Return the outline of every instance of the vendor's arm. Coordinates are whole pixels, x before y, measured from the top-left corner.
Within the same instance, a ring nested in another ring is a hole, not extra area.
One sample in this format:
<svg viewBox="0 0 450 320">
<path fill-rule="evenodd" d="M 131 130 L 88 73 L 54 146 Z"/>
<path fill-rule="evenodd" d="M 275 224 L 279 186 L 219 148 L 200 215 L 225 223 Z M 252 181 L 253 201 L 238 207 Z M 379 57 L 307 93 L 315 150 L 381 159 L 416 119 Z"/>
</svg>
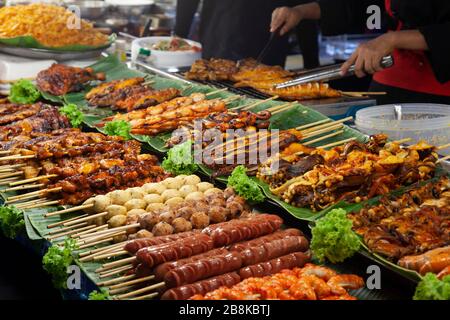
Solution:
<svg viewBox="0 0 450 320">
<path fill-rule="evenodd" d="M 199 5 L 200 0 L 178 0 L 177 3 L 176 15 L 175 34 L 180 37 L 184 38 L 188 37 L 192 22 Z"/>
<path fill-rule="evenodd" d="M 367 74 L 371 74 L 382 70 L 381 62 L 384 57 L 392 54 L 395 49 L 414 50 L 424 51 L 429 50 L 429 48 L 424 36 L 419 30 L 406 30 L 402 31 L 389 32 L 370 41 L 362 44 L 358 47 L 352 55 L 344 64 L 341 70 L 341 74 L 346 74 L 351 65 L 355 63 L 355 72 L 358 77 L 363 77 Z"/>
</svg>

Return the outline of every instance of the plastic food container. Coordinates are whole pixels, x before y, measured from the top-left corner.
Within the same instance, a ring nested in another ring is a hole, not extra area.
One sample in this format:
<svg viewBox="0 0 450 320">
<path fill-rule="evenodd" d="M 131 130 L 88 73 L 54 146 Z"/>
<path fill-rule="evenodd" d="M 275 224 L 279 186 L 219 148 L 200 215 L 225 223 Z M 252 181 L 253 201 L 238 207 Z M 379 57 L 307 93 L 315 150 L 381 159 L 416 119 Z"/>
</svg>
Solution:
<svg viewBox="0 0 450 320">
<path fill-rule="evenodd" d="M 151 50 L 152 46 L 160 41 L 166 40 L 166 41 L 171 39 L 171 37 L 147 37 L 133 40 L 132 45 L 132 61 L 134 62 L 138 57 L 140 49 L 143 48 L 150 50 L 150 57 L 145 58 L 145 62 L 150 64 L 158 68 L 175 68 L 191 66 L 195 61 L 201 58 L 201 52 L 192 50 L 186 51 L 169 51 Z M 190 40 L 185 40 L 190 44 L 201 48 L 201 44 Z"/>
<path fill-rule="evenodd" d="M 446 144 L 450 142 L 450 105 L 425 104 L 403 104 L 399 105 L 388 105 L 372 107 L 363 109 L 357 112 L 355 122 L 358 129 L 364 133 L 370 135 L 380 133 L 388 134 L 391 140 L 397 140 L 407 138 L 413 138 L 412 143 L 420 140 L 424 140 L 431 144 L 438 146 Z M 450 149 L 440 150 L 440 154 L 450 154 Z"/>
</svg>

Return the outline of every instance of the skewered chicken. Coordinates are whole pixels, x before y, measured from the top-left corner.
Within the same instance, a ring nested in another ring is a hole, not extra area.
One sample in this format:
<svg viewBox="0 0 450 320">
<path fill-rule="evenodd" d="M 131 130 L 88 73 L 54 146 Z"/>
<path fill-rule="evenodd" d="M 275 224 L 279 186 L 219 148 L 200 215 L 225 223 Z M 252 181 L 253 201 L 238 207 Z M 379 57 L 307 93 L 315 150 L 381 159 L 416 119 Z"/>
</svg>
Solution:
<svg viewBox="0 0 450 320">
<path fill-rule="evenodd" d="M 90 90 L 86 95 L 86 99 L 91 106 L 101 107 L 114 106 L 117 100 L 125 99 L 128 95 L 134 91 L 138 90 L 145 90 L 148 88 L 142 84 L 144 83 L 145 79 L 141 77 L 137 77 L 121 80 L 116 80 L 104 83 Z"/>
<path fill-rule="evenodd" d="M 231 80 L 233 75 L 238 71 L 238 69 L 235 62 L 228 60 L 211 58 L 213 59 L 207 60 L 202 59 L 196 61 L 191 67 L 190 71 L 186 73 L 186 78 L 193 80 L 211 80 L 218 81 L 227 80 Z"/>
<path fill-rule="evenodd" d="M 53 64 L 51 67 L 38 73 L 36 81 L 38 88 L 42 91 L 58 96 L 64 95 L 68 93 L 80 91 L 83 87 L 83 84 L 93 80 L 105 80 L 105 73 L 95 73 L 92 68 L 80 68 L 59 64 Z"/>
</svg>

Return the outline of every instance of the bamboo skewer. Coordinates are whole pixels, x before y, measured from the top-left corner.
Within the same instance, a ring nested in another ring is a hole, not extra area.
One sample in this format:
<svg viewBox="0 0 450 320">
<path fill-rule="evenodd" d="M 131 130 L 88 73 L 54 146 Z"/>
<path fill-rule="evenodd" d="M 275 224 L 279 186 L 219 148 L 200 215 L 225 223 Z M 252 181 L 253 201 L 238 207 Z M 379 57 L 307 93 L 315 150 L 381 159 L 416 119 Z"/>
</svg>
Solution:
<svg viewBox="0 0 450 320">
<path fill-rule="evenodd" d="M 131 262 L 135 261 L 136 257 L 131 257 L 123 259 L 108 263 L 103 264 L 103 266 L 96 270 L 105 270 L 110 269 L 117 266 L 121 266 L 125 264 L 129 264 Z"/>
<path fill-rule="evenodd" d="M 49 200 L 47 199 L 44 198 L 44 199 L 33 200 L 31 201 L 17 204 L 16 207 L 25 207 L 37 204 L 46 202 L 47 201 Z"/>
<path fill-rule="evenodd" d="M 313 131 L 309 133 L 304 135 L 302 140 L 306 139 L 320 135 L 324 133 L 330 132 L 334 130 L 341 129 L 343 126 L 344 125 L 340 123 L 338 124 L 333 124 L 333 125 L 326 128 L 315 131 Z"/>
<path fill-rule="evenodd" d="M 74 233 L 76 233 L 80 231 L 91 229 L 95 227 L 94 225 L 90 225 L 77 229 L 73 229 L 75 230 L 68 231 L 58 234 L 53 235 L 49 237 L 47 237 L 48 240 L 52 240 L 65 236 L 70 235 Z"/>
<path fill-rule="evenodd" d="M 412 140 L 412 138 L 404 138 L 406 139 L 395 140 L 397 141 L 393 141 L 390 143 L 402 144 L 408 142 Z"/>
<path fill-rule="evenodd" d="M 327 128 L 327 127 L 335 125 L 344 123 L 348 121 L 353 120 L 353 117 L 347 117 L 336 121 L 334 121 L 331 123 L 327 123 L 316 126 L 312 128 L 306 129 L 301 132 L 304 134 L 308 134 L 314 131 L 317 131 L 321 129 Z"/>
<path fill-rule="evenodd" d="M 88 214 L 83 214 L 83 215 L 76 217 L 65 220 L 50 224 L 46 227 L 49 229 L 62 225 L 67 222 L 73 221 L 88 216 Z"/>
<path fill-rule="evenodd" d="M 110 286 L 109 285 L 121 282 L 121 281 L 125 281 L 130 280 L 136 278 L 136 275 L 133 274 L 133 275 L 124 276 L 120 277 L 110 280 L 99 282 L 95 284 L 100 287 L 106 286 Z"/>
<path fill-rule="evenodd" d="M 44 190 L 40 190 L 22 195 L 11 197 L 9 197 L 7 201 L 4 203 L 11 203 L 25 200 L 33 198 L 42 196 L 44 194 L 48 193 L 61 191 L 62 188 L 60 187 L 51 189 Z"/>
<path fill-rule="evenodd" d="M 140 287 L 139 286 L 131 285 L 132 286 L 128 286 L 116 289 L 110 290 L 108 290 L 110 295 L 112 296 L 115 295 L 128 291 L 133 290 L 135 290 Z"/>
<path fill-rule="evenodd" d="M 228 91 L 228 88 L 222 88 L 224 89 L 220 89 L 207 93 L 208 94 L 204 94 L 208 97 L 216 94 L 219 93 L 223 92 Z"/>
<path fill-rule="evenodd" d="M 84 257 L 92 255 L 96 253 L 100 253 L 112 249 L 118 248 L 122 245 L 124 245 L 121 243 L 118 243 L 114 244 L 106 246 L 88 251 L 84 252 L 79 254 L 80 257 Z"/>
<path fill-rule="evenodd" d="M 274 112 L 280 109 L 282 109 L 293 104 L 294 103 L 287 103 L 283 104 L 269 108 L 264 110 L 265 111 Z"/>
<path fill-rule="evenodd" d="M 4 192 L 18 191 L 22 190 L 38 188 L 45 186 L 44 184 L 32 184 L 28 185 L 24 185 L 16 187 L 10 188 L 1 191 Z"/>
<path fill-rule="evenodd" d="M 341 91 L 342 94 L 352 96 L 362 96 L 379 95 L 385 95 L 388 93 L 386 92 L 347 92 Z"/>
<path fill-rule="evenodd" d="M 23 172 L 21 171 L 19 172 L 15 172 L 2 174 L 0 175 L 0 179 L 10 178 L 11 177 L 15 177 L 23 175 Z"/>
<path fill-rule="evenodd" d="M 134 223 L 136 224 L 132 224 L 118 227 L 109 229 L 107 230 L 96 232 L 95 235 L 96 236 L 103 234 L 106 234 L 118 231 L 124 231 L 126 230 L 135 228 L 140 227 L 140 224 L 138 223 Z M 83 235 L 79 238 L 88 238 L 94 236 L 92 235 Z"/>
<path fill-rule="evenodd" d="M 63 214 L 72 212 L 79 211 L 86 209 L 92 208 L 95 205 L 93 204 L 84 204 L 86 205 L 82 205 L 62 210 L 49 213 L 45 214 L 44 217 L 50 217 Z"/>
<path fill-rule="evenodd" d="M 54 205 L 59 203 L 59 200 L 54 200 L 56 201 L 39 202 L 33 205 L 27 206 L 26 205 L 25 209 L 30 209 L 37 208 L 41 207 Z M 22 208 L 23 210 L 23 207 Z"/>
<path fill-rule="evenodd" d="M 156 277 L 153 275 L 151 275 L 146 277 L 135 279 L 117 284 L 109 286 L 109 289 L 116 289 L 133 285 L 148 281 L 152 280 Z"/>
<path fill-rule="evenodd" d="M 340 141 L 333 143 L 331 143 L 327 145 L 321 146 L 319 148 L 323 149 L 337 146 L 353 141 L 357 139 L 358 138 L 352 137 L 354 138 L 351 138 Z"/>
<path fill-rule="evenodd" d="M 93 214 L 95 215 L 90 215 L 80 218 L 76 220 L 67 221 L 62 224 L 65 226 L 70 226 L 70 225 L 94 219 L 95 218 L 102 217 L 108 214 L 108 212 L 101 212 L 103 213 Z"/>
<path fill-rule="evenodd" d="M 54 174 L 49 174 L 51 175 L 39 176 L 37 177 L 24 180 L 12 183 L 10 183 L 10 187 L 28 183 L 31 182 L 38 181 L 44 179 L 52 178 L 58 176 Z"/>
<path fill-rule="evenodd" d="M 12 151 L 13 150 L 3 150 L 5 151 L 0 151 L 0 155 L 10 154 Z"/>
<path fill-rule="evenodd" d="M 132 298 L 129 300 L 137 300 L 152 299 L 160 294 L 156 292 L 154 293 L 153 293 L 137 297 Z"/>
<path fill-rule="evenodd" d="M 18 179 L 16 178 L 10 178 L 12 179 L 8 179 L 0 181 L 0 186 L 3 185 L 9 185 L 11 183 L 18 181 Z"/>
<path fill-rule="evenodd" d="M 104 255 L 106 253 L 113 253 L 119 250 L 121 250 L 124 248 L 121 246 L 116 246 L 118 247 L 113 247 L 109 249 L 96 252 L 83 256 L 80 259 L 81 262 L 84 262 L 94 260 L 94 258 L 100 255 Z M 88 251 L 90 252 L 94 251 L 93 249 L 92 251 Z M 121 244 L 123 243 L 118 243 Z"/>
<path fill-rule="evenodd" d="M 255 107 L 265 103 L 268 102 L 275 100 L 279 98 L 279 96 L 273 96 L 264 100 L 261 100 L 252 104 L 248 106 L 244 106 L 241 110 L 249 110 L 254 108 Z"/>
<path fill-rule="evenodd" d="M 284 108 L 279 109 L 273 112 L 272 111 L 272 116 L 277 114 L 283 112 L 287 111 L 293 108 L 294 106 L 295 108 L 295 104 L 292 104 Z"/>
<path fill-rule="evenodd" d="M 165 284 L 166 283 L 163 282 L 159 283 L 134 291 L 124 294 L 120 295 L 115 298 L 120 299 L 124 299 L 130 297 L 135 296 L 141 293 L 143 293 L 161 288 L 165 286 Z"/>
<path fill-rule="evenodd" d="M 31 159 L 37 157 L 34 155 L 13 155 L 11 156 L 1 157 L 0 160 L 1 161 L 21 160 L 24 159 Z"/>
<path fill-rule="evenodd" d="M 128 255 L 129 255 L 129 252 L 125 250 L 121 250 L 117 252 L 115 252 L 105 253 L 105 254 L 97 256 L 92 259 L 95 261 L 102 260 L 106 258 L 110 258 L 119 256 Z"/>
<path fill-rule="evenodd" d="M 81 240 L 76 243 L 79 245 L 85 245 L 95 243 L 97 243 L 97 241 L 102 240 L 106 238 L 113 238 L 113 237 L 126 234 L 126 231 L 118 231 L 120 232 L 110 233 L 98 236 L 85 239 Z"/>
<path fill-rule="evenodd" d="M 107 224 L 103 224 L 105 225 L 98 226 L 90 230 L 80 232 L 71 236 L 72 238 L 76 238 L 81 236 L 82 235 L 91 233 L 108 228 L 108 226 Z"/>
<path fill-rule="evenodd" d="M 101 272 L 99 276 L 99 278 L 106 278 L 123 272 L 128 271 L 134 268 L 133 265 L 125 265 L 127 266 L 122 266 L 118 268 L 105 270 L 109 272 Z"/>
<path fill-rule="evenodd" d="M 303 143 L 303 145 L 308 146 L 314 144 L 314 143 L 322 141 L 327 139 L 344 133 L 344 131 L 342 130 L 335 132 L 331 134 L 320 137 L 313 140 L 308 141 Z"/>
<path fill-rule="evenodd" d="M 439 146 L 435 149 L 439 150 L 443 150 L 446 149 L 450 147 L 450 143 L 440 146 Z"/>
<path fill-rule="evenodd" d="M 107 242 L 110 242 L 114 240 L 114 238 L 112 237 L 108 238 L 107 238 L 99 240 L 95 242 L 85 244 L 78 246 L 78 248 L 79 250 L 87 248 L 100 244 Z"/>
<path fill-rule="evenodd" d="M 70 227 L 65 227 L 54 230 L 49 231 L 48 234 L 49 235 L 51 235 L 66 231 L 67 230 L 71 230 L 75 229 L 79 227 L 82 227 L 87 225 L 87 222 L 83 222 L 81 223 L 76 225 L 68 226 Z"/>
<path fill-rule="evenodd" d="M 446 161 L 450 159 L 450 155 L 446 156 L 437 160 L 436 163 L 440 163 Z"/>
</svg>

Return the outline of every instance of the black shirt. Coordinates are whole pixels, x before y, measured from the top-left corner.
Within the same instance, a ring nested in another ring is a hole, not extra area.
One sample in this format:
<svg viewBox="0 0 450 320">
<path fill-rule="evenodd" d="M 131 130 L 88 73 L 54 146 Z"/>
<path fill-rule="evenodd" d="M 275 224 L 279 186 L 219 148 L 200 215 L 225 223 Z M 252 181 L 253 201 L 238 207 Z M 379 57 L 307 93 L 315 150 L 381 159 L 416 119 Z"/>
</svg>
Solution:
<svg viewBox="0 0 450 320">
<path fill-rule="evenodd" d="M 257 58 L 269 39 L 271 16 L 274 9 L 278 7 L 290 4 L 290 0 L 204 0 L 201 13 L 201 20 L 199 34 L 203 49 L 203 58 L 209 58 L 213 57 L 238 60 L 250 57 Z M 178 0 L 175 33 L 183 38 L 188 35 L 192 20 L 199 4 L 200 0 Z M 285 36 L 277 39 L 263 62 L 268 64 L 279 65 L 284 65 L 287 49 L 287 40 Z"/>
<path fill-rule="evenodd" d="M 448 38 L 450 34 L 450 0 L 391 0 L 391 9 L 394 14 L 394 18 L 387 15 L 386 12 L 385 0 L 319 0 L 322 15 L 321 24 L 322 32 L 326 35 L 334 35 L 348 33 L 359 29 L 361 31 L 365 29 L 368 16 L 367 11 L 368 6 L 373 5 L 377 5 L 382 9 L 385 14 L 385 20 L 389 29 L 396 29 L 399 20 L 402 21 L 402 30 L 408 30 L 418 29 L 424 36 L 429 48 L 427 54 L 438 82 L 444 83 L 450 80 L 450 42 Z"/>
</svg>

